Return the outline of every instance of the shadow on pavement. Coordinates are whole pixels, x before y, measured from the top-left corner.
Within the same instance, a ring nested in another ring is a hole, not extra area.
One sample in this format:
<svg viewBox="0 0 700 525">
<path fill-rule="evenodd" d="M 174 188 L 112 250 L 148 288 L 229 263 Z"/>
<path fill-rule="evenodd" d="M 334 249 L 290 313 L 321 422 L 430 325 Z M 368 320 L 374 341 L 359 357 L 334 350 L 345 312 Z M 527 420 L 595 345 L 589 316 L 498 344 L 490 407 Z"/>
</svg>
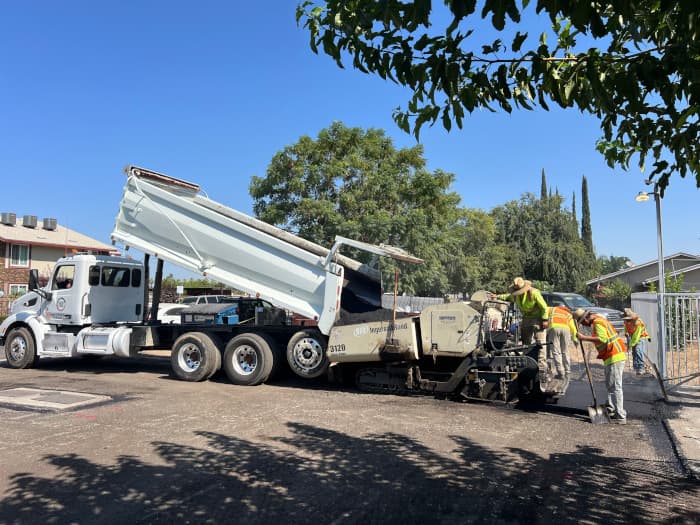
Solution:
<svg viewBox="0 0 700 525">
<path fill-rule="evenodd" d="M 52 478 L 23 473 L 14 475 L 0 507 L 0 523 L 223 523 L 553 523 L 699 523 L 700 487 L 668 471 L 662 462 L 604 457 L 599 449 L 587 447 L 545 458 L 520 448 L 490 449 L 460 436 L 451 436 L 455 446 L 450 456 L 439 455 L 426 445 L 401 434 L 388 433 L 357 437 L 314 426 L 289 423 L 289 436 L 272 438 L 269 444 L 259 444 L 218 433 L 196 432 L 203 441 L 201 448 L 166 442 L 151 443 L 162 461 L 151 465 L 131 456 L 120 456 L 113 465 L 98 464 L 74 454 L 44 456 L 44 460 L 59 471 Z"/>
<path fill-rule="evenodd" d="M 161 373 L 170 373 L 170 362 L 168 358 L 150 356 L 144 357 L 123 358 L 110 356 L 86 356 L 82 358 L 41 358 L 34 369 L 41 371 L 62 371 L 70 373 L 77 373 L 88 372 L 98 375 L 102 374 L 152 372 Z M 10 368 L 6 362 L 1 362 L 0 367 Z"/>
</svg>

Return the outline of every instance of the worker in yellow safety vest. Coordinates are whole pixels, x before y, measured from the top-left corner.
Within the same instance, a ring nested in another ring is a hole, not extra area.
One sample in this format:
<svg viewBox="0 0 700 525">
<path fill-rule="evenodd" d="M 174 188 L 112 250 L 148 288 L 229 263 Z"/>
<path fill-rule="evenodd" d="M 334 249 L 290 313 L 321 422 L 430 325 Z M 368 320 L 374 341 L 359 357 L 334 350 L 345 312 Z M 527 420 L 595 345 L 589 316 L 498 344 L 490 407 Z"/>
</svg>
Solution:
<svg viewBox="0 0 700 525">
<path fill-rule="evenodd" d="M 508 293 L 498 295 L 492 294 L 492 298 L 516 303 L 522 315 L 520 328 L 522 343 L 526 345 L 531 344 L 533 337 L 537 344 L 541 345 L 538 356 L 538 366 L 542 379 L 546 381 L 548 370 L 546 350 L 546 331 L 548 324 L 547 311 L 548 307 L 539 290 L 533 287 L 531 281 L 516 276 L 513 281 Z"/>
<path fill-rule="evenodd" d="M 549 325 L 547 331 L 547 344 L 551 351 L 556 371 L 555 379 L 561 379 L 568 378 L 570 374 L 570 345 L 578 343 L 576 324 L 570 310 L 565 306 L 560 306 L 548 307 L 548 317 Z"/>
<path fill-rule="evenodd" d="M 625 332 L 628 338 L 628 348 L 632 348 L 633 366 L 637 375 L 643 375 L 646 370 L 644 359 L 645 358 L 646 342 L 651 340 L 646 328 L 645 324 L 634 311 L 629 308 L 624 308 L 625 316 L 623 317 L 625 328 Z"/>
<path fill-rule="evenodd" d="M 620 424 L 626 424 L 627 415 L 623 405 L 622 379 L 626 357 L 627 348 L 624 341 L 605 317 L 580 308 L 573 312 L 574 319 L 581 324 L 592 327 L 592 335 L 588 336 L 579 331 L 578 336 L 580 340 L 593 342 L 598 350 L 598 358 L 603 360 L 605 368 L 605 378 L 608 395 L 607 400 L 607 407 L 611 421 Z"/>
</svg>

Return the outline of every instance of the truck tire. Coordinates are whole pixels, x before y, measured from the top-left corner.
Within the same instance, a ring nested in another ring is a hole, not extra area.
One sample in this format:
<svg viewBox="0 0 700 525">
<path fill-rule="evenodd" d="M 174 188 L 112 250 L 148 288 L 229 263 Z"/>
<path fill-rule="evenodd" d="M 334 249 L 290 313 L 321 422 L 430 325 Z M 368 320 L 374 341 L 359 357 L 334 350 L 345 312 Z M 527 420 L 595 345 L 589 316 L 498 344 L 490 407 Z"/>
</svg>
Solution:
<svg viewBox="0 0 700 525">
<path fill-rule="evenodd" d="M 312 330 L 304 330 L 296 333 L 291 337 L 287 345 L 287 360 L 290 367 L 297 376 L 307 379 L 316 378 L 326 373 L 328 369 L 329 363 L 326 353 L 326 340 L 318 331 Z"/>
<path fill-rule="evenodd" d="M 5 340 L 5 354 L 9 367 L 17 369 L 23 369 L 32 368 L 37 364 L 39 357 L 36 352 L 36 345 L 31 331 L 25 327 L 17 327 L 10 330 Z"/>
<path fill-rule="evenodd" d="M 214 342 L 207 334 L 199 332 L 192 332 L 180 335 L 173 345 L 171 355 L 171 367 L 174 375 L 179 379 L 190 382 L 197 382 L 209 379 L 217 371 L 217 363 L 220 367 L 221 360 L 220 351 Z"/>
<path fill-rule="evenodd" d="M 229 341 L 224 352 L 223 361 L 223 367 L 227 376 L 232 383 L 237 385 L 254 386 L 263 383 L 269 378 L 274 365 L 274 355 L 270 341 L 263 335 L 251 333 L 245 333 L 237 336 Z"/>
<path fill-rule="evenodd" d="M 222 367 L 222 352 L 218 349 L 220 348 L 217 344 L 217 350 L 215 356 L 214 364 L 211 371 L 206 379 L 209 379 L 219 372 Z"/>
</svg>

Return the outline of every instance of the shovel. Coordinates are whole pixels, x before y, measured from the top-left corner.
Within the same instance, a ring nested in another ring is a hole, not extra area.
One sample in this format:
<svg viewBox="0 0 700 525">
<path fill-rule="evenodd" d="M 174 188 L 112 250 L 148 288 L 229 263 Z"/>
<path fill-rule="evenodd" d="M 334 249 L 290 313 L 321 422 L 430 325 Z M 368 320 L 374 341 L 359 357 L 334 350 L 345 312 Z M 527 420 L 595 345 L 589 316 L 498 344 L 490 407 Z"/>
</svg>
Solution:
<svg viewBox="0 0 700 525">
<path fill-rule="evenodd" d="M 592 424 L 605 424 L 609 422 L 606 409 L 604 405 L 598 405 L 596 396 L 593 385 L 589 366 L 584 349 L 582 340 L 579 338 L 579 344 L 582 354 L 593 399 L 593 406 L 587 406 L 588 414 Z"/>
</svg>

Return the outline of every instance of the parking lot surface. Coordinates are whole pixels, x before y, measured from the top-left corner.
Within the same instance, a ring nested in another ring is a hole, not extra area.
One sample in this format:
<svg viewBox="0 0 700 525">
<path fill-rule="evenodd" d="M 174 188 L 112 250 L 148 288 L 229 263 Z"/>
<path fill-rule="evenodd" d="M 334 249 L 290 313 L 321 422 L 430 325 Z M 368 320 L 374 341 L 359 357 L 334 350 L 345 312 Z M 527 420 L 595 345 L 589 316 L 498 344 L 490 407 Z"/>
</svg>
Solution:
<svg viewBox="0 0 700 525">
<path fill-rule="evenodd" d="M 654 394 L 645 395 L 647 384 L 628 385 L 629 425 L 591 425 L 584 413 L 590 394 L 587 384 L 575 381 L 560 405 L 538 410 L 417 397 L 371 394 L 330 386 L 322 381 L 307 383 L 289 378 L 257 387 L 232 386 L 223 377 L 202 383 L 188 383 L 171 379 L 168 359 L 152 357 L 123 360 L 42 360 L 36 370 L 12 370 L 0 361 L 0 391 L 35 389 L 60 392 L 41 394 L 54 400 L 84 398 L 75 394 L 107 396 L 87 405 L 64 409 L 20 406 L 0 401 L 0 523 L 516 523 L 700 523 L 700 485 L 687 478 L 675 454 Z"/>
</svg>

